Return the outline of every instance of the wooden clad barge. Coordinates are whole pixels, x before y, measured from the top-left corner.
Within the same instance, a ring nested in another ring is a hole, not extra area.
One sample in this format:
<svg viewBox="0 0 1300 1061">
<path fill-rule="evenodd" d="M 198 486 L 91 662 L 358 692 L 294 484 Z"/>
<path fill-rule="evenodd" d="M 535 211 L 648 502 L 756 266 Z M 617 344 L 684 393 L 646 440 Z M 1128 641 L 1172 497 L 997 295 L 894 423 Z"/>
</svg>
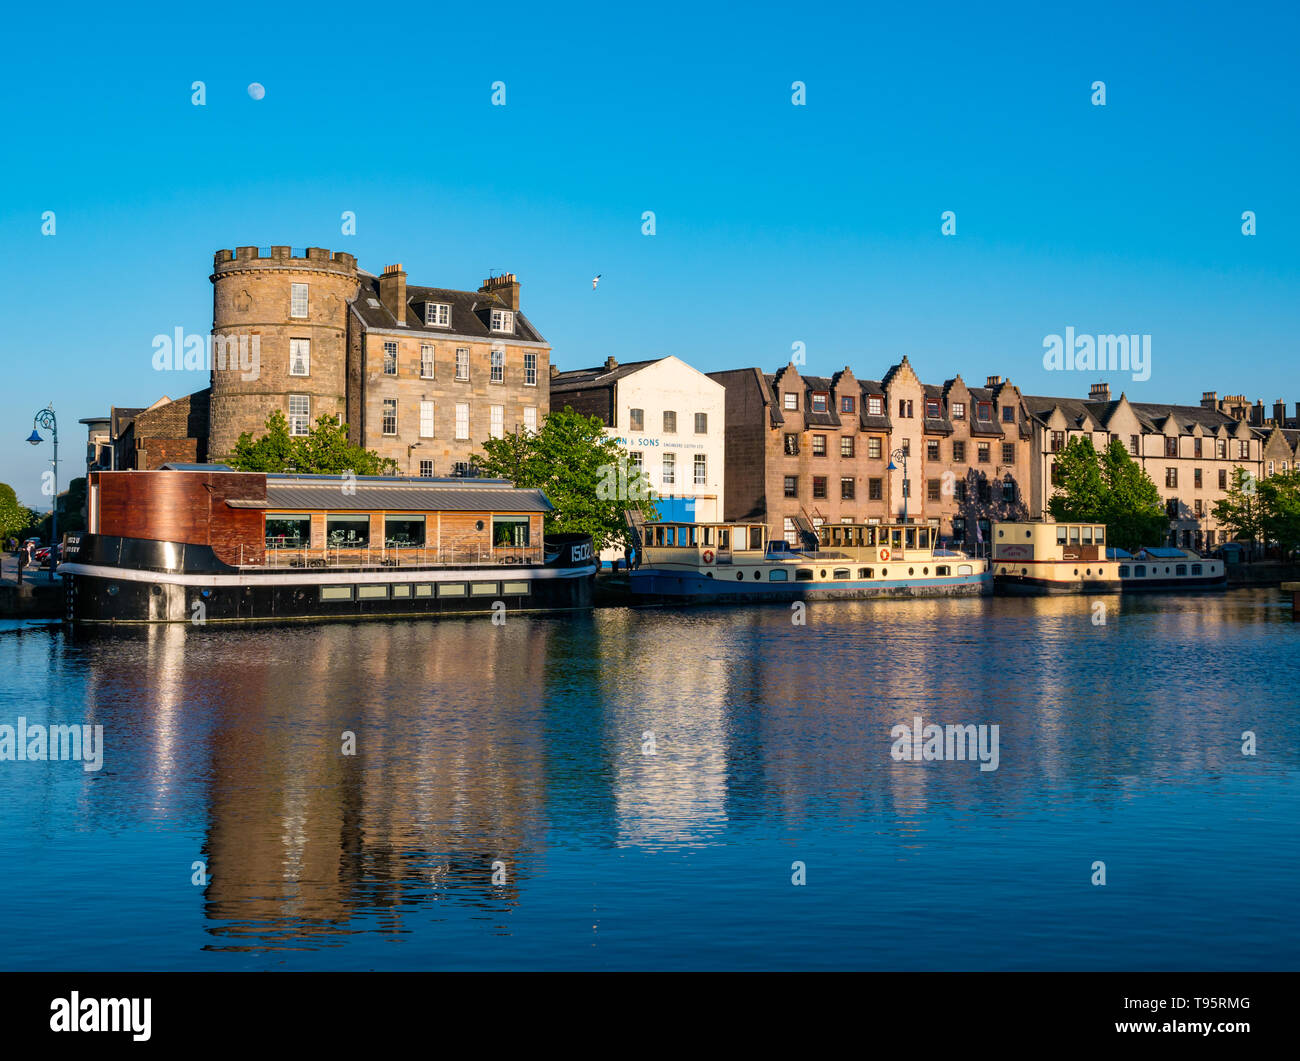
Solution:
<svg viewBox="0 0 1300 1061">
<path fill-rule="evenodd" d="M 589 535 L 542 535 L 543 518 L 552 507 L 541 491 L 518 489 L 501 480 L 418 480 L 377 477 L 272 475 L 233 472 L 216 466 L 180 466 L 153 472 L 92 472 L 88 486 L 89 532 L 68 536 L 59 572 L 66 586 L 68 620 L 79 623 L 234 622 L 339 618 L 374 618 L 590 608 L 596 564 Z"/>
<path fill-rule="evenodd" d="M 992 593 L 992 581 L 988 561 L 940 546 L 937 527 L 921 524 L 837 524 L 805 529 L 800 548 L 780 539 L 768 540 L 766 525 L 657 522 L 640 526 L 639 565 L 629 573 L 630 592 L 639 600 L 675 603 L 734 603 L 768 601 L 859 599 L 891 597 L 979 596 Z"/>
<path fill-rule="evenodd" d="M 1105 526 L 1094 522 L 1045 522 L 992 524 L 994 587 L 999 594 L 1016 595 L 1212 590 L 1226 587 L 1226 567 L 1223 561 L 1204 558 L 1191 551 L 1173 548 L 1149 547 L 1133 553 L 1107 546 Z"/>
</svg>

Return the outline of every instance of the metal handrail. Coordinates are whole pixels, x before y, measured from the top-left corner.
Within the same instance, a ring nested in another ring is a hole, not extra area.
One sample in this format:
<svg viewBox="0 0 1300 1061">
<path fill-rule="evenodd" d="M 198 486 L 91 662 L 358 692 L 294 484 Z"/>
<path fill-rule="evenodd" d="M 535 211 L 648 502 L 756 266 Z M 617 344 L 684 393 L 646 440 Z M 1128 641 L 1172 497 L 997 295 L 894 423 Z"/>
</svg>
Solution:
<svg viewBox="0 0 1300 1061">
<path fill-rule="evenodd" d="M 544 558 L 542 546 L 452 547 L 381 547 L 265 548 L 255 552 L 241 543 L 237 567 L 272 570 L 299 569 L 378 569 L 462 566 L 506 567 L 524 564 L 541 564 Z"/>
</svg>

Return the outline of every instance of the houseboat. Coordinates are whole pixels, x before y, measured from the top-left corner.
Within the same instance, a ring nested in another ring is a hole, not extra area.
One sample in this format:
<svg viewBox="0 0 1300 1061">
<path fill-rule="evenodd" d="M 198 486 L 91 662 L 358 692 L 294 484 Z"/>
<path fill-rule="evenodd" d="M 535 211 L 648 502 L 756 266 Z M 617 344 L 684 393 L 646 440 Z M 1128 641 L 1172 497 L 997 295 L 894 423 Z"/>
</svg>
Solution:
<svg viewBox="0 0 1300 1061">
<path fill-rule="evenodd" d="M 66 588 L 66 618 L 73 623 L 199 623 L 376 618 L 527 611 L 542 612 L 590 608 L 596 564 L 589 535 L 542 535 L 543 519 L 553 507 L 540 490 L 519 489 L 504 481 L 240 473 L 216 466 L 192 465 L 153 471 L 92 472 L 88 484 L 88 532 L 67 535 L 60 572 Z"/>
<path fill-rule="evenodd" d="M 1107 545 L 1105 526 L 1098 523 L 1046 522 L 994 523 L 992 529 L 992 561 L 995 589 L 999 594 L 1020 595 L 1169 591 L 1219 589 L 1226 587 L 1226 569 L 1223 561 L 1203 558 L 1194 552 L 1173 548 L 1150 547 L 1131 553 Z"/>
<path fill-rule="evenodd" d="M 809 525 L 797 544 L 768 538 L 765 524 L 750 524 L 654 522 L 639 526 L 638 564 L 629 574 L 630 590 L 636 600 L 672 603 L 735 603 L 739 602 L 987 595 L 993 590 L 988 561 L 941 547 L 937 526 L 917 524 L 833 524 L 814 529 Z"/>
</svg>

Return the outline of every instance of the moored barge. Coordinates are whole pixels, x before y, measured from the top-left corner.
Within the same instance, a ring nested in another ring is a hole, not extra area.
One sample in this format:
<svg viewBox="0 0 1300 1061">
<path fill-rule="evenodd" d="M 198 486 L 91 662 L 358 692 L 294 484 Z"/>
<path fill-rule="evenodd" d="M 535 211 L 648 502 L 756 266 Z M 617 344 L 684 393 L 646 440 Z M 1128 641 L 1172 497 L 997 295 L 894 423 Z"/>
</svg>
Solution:
<svg viewBox="0 0 1300 1061">
<path fill-rule="evenodd" d="M 559 611 L 590 608 L 596 564 L 589 535 L 542 535 L 543 518 L 552 507 L 541 491 L 520 489 L 498 480 L 415 480 L 380 477 L 265 475 L 194 465 L 155 472 L 92 472 L 89 484 L 89 532 L 67 536 L 60 572 L 66 587 L 67 620 L 77 623 L 249 622 Z"/>
<path fill-rule="evenodd" d="M 1143 548 L 1134 553 L 1108 546 L 1105 525 L 1087 522 L 1047 522 L 993 523 L 992 563 L 995 589 L 998 594 L 1019 595 L 1215 590 L 1226 587 L 1226 568 L 1223 561 L 1204 558 L 1188 550 L 1160 547 Z"/>
<path fill-rule="evenodd" d="M 743 603 L 769 601 L 866 599 L 896 597 L 983 596 L 993 591 L 988 561 L 940 546 L 937 527 L 923 524 L 827 524 L 806 533 L 798 544 L 768 538 L 765 524 L 686 523 L 658 522 L 640 525 L 639 565 L 629 573 L 632 596 L 642 602 L 687 603 Z"/>
</svg>

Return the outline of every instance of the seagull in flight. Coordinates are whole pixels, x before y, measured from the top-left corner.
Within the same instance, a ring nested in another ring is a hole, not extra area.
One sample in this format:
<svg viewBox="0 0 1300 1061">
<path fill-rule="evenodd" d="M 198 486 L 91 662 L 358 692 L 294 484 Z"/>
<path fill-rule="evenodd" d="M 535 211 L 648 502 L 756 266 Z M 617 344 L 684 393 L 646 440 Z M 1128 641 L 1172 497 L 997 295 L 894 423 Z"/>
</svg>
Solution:
<svg viewBox="0 0 1300 1061">
<path fill-rule="evenodd" d="M 600 280 L 602 274 L 597 274 L 592 280 L 592 290 L 595 291 Z"/>
</svg>

